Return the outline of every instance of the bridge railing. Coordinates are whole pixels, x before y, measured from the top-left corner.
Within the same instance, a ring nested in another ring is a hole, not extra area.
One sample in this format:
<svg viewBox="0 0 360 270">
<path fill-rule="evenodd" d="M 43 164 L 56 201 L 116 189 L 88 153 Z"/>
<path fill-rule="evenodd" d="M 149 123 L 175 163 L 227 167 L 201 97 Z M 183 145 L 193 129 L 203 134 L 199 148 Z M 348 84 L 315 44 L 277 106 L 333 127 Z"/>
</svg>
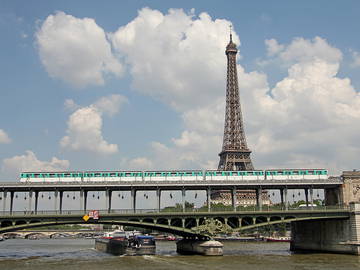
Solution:
<svg viewBox="0 0 360 270">
<path fill-rule="evenodd" d="M 217 206 L 215 209 L 201 208 L 188 208 L 184 209 L 178 208 L 167 208 L 159 210 L 160 209 L 113 209 L 109 211 L 104 209 L 97 210 L 100 216 L 102 215 L 115 214 L 123 215 L 150 214 L 163 214 L 198 213 L 210 212 L 213 213 L 231 212 L 235 213 L 246 212 L 277 212 L 281 211 L 285 212 L 298 211 L 304 212 L 317 211 L 326 211 L 347 210 L 350 208 L 347 206 L 338 205 L 340 206 L 330 206 L 302 207 L 283 209 L 285 208 L 270 206 L 264 206 L 260 209 L 259 207 L 254 206 L 242 207 L 238 207 L 235 211 L 233 208 L 227 207 L 222 208 Z M 0 218 L 6 216 L 26 216 L 47 215 L 51 216 L 56 215 L 82 215 L 89 214 L 89 210 L 64 210 L 60 211 L 50 210 L 26 211 L 0 211 Z"/>
</svg>

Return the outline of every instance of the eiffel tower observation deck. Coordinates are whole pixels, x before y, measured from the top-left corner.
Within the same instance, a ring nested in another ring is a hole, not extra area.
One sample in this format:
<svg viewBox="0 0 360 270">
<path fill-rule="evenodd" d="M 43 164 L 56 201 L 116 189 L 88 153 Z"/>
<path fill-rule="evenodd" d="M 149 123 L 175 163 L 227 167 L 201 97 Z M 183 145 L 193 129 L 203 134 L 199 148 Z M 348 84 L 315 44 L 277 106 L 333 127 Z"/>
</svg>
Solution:
<svg viewBox="0 0 360 270">
<path fill-rule="evenodd" d="M 250 156 L 251 152 L 247 145 L 245 134 L 240 101 L 238 81 L 236 62 L 237 46 L 232 40 L 232 35 L 230 32 L 230 41 L 227 46 L 225 53 L 227 57 L 227 73 L 226 96 L 226 104 L 225 119 L 223 141 L 222 151 L 219 153 L 220 159 L 218 167 L 219 170 L 249 171 L 254 169 Z"/>
</svg>

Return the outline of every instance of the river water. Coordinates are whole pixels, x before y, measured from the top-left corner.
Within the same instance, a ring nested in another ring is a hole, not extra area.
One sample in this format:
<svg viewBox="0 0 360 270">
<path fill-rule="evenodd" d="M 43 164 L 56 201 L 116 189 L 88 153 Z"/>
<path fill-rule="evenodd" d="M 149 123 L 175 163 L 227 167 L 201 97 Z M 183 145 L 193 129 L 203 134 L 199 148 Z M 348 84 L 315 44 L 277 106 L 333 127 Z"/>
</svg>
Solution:
<svg viewBox="0 0 360 270">
<path fill-rule="evenodd" d="M 296 254 L 289 252 L 289 243 L 235 242 L 224 242 L 224 256 L 220 257 L 188 256 L 181 256 L 176 253 L 176 247 L 174 242 L 157 242 L 157 254 L 153 256 L 113 256 L 94 250 L 94 239 L 49 239 L 33 240 L 11 239 L 0 242 L 0 270 L 22 270 L 26 269 L 33 270 L 73 270 L 105 270 L 109 269 L 134 270 L 151 270 L 155 269 L 186 270 L 196 269 L 201 270 L 249 269 L 253 270 L 272 269 L 280 270 L 285 269 L 301 270 L 305 269 L 318 270 L 327 270 L 338 269 L 345 270 L 360 269 L 360 257 L 349 255 L 327 254 Z"/>
</svg>

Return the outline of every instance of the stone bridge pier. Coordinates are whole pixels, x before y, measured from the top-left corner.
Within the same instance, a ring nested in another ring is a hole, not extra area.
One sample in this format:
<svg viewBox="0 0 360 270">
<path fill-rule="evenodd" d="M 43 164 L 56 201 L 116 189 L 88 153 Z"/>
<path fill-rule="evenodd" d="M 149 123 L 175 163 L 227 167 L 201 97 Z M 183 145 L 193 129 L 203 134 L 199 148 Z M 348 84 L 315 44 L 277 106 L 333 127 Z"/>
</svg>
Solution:
<svg viewBox="0 0 360 270">
<path fill-rule="evenodd" d="M 320 220 L 305 221 L 291 222 L 291 230 L 292 238 L 290 246 L 290 250 L 295 251 L 309 251 L 322 252 L 345 253 L 349 254 L 360 255 L 360 203 L 350 203 L 351 214 L 350 219 L 328 220 L 324 221 Z"/>
<path fill-rule="evenodd" d="M 326 205 L 342 205 L 349 206 L 351 214 L 349 219 L 344 219 L 300 221 L 291 222 L 291 232 L 292 238 L 290 248 L 293 251 L 311 251 L 322 252 L 345 253 L 349 254 L 360 255 L 360 171 L 345 171 L 342 175 L 343 185 L 336 189 L 331 189 L 325 190 L 325 197 Z"/>
</svg>

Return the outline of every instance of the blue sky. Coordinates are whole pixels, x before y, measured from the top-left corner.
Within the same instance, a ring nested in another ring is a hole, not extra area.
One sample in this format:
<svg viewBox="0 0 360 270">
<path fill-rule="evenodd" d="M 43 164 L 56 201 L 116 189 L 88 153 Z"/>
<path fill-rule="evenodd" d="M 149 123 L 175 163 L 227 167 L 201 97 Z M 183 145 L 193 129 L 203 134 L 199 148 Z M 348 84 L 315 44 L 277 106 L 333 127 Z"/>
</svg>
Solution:
<svg viewBox="0 0 360 270">
<path fill-rule="evenodd" d="M 25 170 L 64 170 L 187 169 L 216 168 L 222 141 L 224 114 L 226 57 L 224 51 L 228 38 L 228 25 L 233 24 L 235 41 L 239 46 L 238 68 L 241 100 L 248 142 L 256 168 L 323 167 L 338 175 L 342 170 L 357 168 L 359 163 L 360 145 L 358 138 L 360 114 L 360 49 L 357 34 L 359 1 L 174 1 L 34 1 L 30 2 L 1 0 L 0 5 L 0 181 L 16 180 L 19 172 Z"/>
</svg>

